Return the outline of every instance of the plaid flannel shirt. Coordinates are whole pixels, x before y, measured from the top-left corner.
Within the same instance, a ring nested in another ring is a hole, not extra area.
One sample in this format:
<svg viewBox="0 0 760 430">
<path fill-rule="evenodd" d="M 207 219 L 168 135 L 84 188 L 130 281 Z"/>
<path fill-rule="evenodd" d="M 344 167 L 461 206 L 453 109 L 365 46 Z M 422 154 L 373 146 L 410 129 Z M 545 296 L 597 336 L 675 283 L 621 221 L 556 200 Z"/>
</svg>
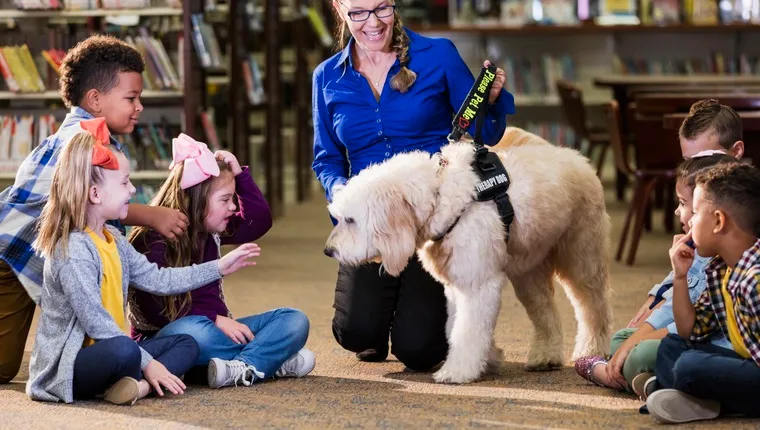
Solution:
<svg viewBox="0 0 760 430">
<path fill-rule="evenodd" d="M 55 166 L 61 150 L 72 137 L 83 130 L 79 125 L 80 121 L 95 118 L 81 107 L 73 107 L 67 115 L 56 133 L 48 137 L 42 142 L 25 158 L 17 172 L 14 184 L 0 193 L 0 258 L 8 264 L 35 303 L 39 303 L 41 292 L 44 259 L 32 249 L 31 245 L 36 238 L 39 217 L 48 198 Z M 112 143 L 121 149 L 119 143 L 112 138 Z"/>
<path fill-rule="evenodd" d="M 728 281 L 727 289 L 733 301 L 733 308 L 739 331 L 746 347 L 755 363 L 760 365 L 760 238 L 753 246 L 744 252 L 736 267 L 732 272 Z M 691 337 L 692 341 L 707 341 L 710 335 L 717 330 L 721 330 L 725 336 L 729 338 L 726 307 L 724 299 L 721 291 L 722 281 L 727 270 L 727 264 L 719 257 L 715 257 L 706 268 L 707 281 L 708 285 L 695 304 L 696 318 L 695 324 Z"/>
</svg>

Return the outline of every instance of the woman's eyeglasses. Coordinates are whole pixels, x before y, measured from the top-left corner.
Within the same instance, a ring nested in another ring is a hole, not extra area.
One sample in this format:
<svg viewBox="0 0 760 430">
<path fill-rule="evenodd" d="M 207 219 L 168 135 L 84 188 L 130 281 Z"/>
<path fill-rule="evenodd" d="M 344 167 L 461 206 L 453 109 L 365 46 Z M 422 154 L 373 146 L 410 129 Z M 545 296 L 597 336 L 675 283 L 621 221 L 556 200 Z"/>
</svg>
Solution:
<svg viewBox="0 0 760 430">
<path fill-rule="evenodd" d="M 376 8 L 373 10 L 352 10 L 347 12 L 349 19 L 354 22 L 360 22 L 365 21 L 369 19 L 371 14 L 374 13 L 377 18 L 384 18 L 389 17 L 394 14 L 396 5 L 387 5 Z M 342 2 L 341 3 L 345 8 L 346 6 Z"/>
</svg>

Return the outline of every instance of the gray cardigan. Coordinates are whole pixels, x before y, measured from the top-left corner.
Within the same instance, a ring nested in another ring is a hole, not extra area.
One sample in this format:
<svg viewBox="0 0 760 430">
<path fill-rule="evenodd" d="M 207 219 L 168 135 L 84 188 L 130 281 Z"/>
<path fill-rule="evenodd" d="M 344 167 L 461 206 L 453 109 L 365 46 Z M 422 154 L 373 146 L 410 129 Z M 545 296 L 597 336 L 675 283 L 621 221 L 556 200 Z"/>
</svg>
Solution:
<svg viewBox="0 0 760 430">
<path fill-rule="evenodd" d="M 81 348 L 86 335 L 97 341 L 125 335 L 102 305 L 101 287 L 102 273 L 102 263 L 95 244 L 86 232 L 75 232 L 70 235 L 67 259 L 55 257 L 46 259 L 44 263 L 40 321 L 37 328 L 26 390 L 28 396 L 35 400 L 73 402 L 73 372 L 75 360 Z M 172 295 L 192 290 L 221 278 L 217 261 L 181 268 L 159 268 L 136 250 L 117 230 L 109 226 L 109 230 L 115 239 L 122 266 L 122 283 L 125 308 L 127 303 L 128 285 L 157 295 Z M 141 367 L 144 368 L 153 359 L 146 351 L 141 349 Z"/>
</svg>

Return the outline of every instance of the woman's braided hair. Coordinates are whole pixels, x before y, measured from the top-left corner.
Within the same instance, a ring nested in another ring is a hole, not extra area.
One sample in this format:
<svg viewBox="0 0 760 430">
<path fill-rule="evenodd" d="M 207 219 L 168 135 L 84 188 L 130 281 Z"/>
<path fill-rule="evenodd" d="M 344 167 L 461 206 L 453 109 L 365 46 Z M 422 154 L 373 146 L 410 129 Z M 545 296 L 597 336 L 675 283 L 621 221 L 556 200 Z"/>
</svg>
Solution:
<svg viewBox="0 0 760 430">
<path fill-rule="evenodd" d="M 409 38 L 403 27 L 403 23 L 399 11 L 394 11 L 394 22 L 392 38 L 392 47 L 396 53 L 399 60 L 400 68 L 399 72 L 391 78 L 391 88 L 402 93 L 406 93 L 415 81 L 417 77 L 416 73 L 408 68 L 409 59 Z M 337 40 L 338 38 L 337 50 L 341 50 L 346 47 L 351 36 L 348 24 L 344 19 L 338 19 Z"/>
</svg>

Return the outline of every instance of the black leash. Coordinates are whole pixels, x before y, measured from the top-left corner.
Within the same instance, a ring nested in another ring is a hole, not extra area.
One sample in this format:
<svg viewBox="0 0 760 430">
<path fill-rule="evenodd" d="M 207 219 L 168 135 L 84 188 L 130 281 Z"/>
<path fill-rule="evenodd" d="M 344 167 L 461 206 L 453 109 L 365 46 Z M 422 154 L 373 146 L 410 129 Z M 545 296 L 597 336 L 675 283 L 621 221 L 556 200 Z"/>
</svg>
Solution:
<svg viewBox="0 0 760 430">
<path fill-rule="evenodd" d="M 471 125 L 475 124 L 474 144 L 476 152 L 472 166 L 481 179 L 476 185 L 477 201 L 494 201 L 506 231 L 506 239 L 509 239 L 511 224 L 514 218 L 514 210 L 507 193 L 510 183 L 509 177 L 498 155 L 489 151 L 482 141 L 482 131 L 488 107 L 488 100 L 492 86 L 496 76 L 496 68 L 492 63 L 488 68 L 484 67 L 452 122 L 453 129 L 448 138 L 449 142 L 457 142 L 466 134 Z M 458 222 L 459 218 L 453 224 L 444 235 L 451 231 Z M 441 239 L 443 235 L 437 239 Z"/>
</svg>

